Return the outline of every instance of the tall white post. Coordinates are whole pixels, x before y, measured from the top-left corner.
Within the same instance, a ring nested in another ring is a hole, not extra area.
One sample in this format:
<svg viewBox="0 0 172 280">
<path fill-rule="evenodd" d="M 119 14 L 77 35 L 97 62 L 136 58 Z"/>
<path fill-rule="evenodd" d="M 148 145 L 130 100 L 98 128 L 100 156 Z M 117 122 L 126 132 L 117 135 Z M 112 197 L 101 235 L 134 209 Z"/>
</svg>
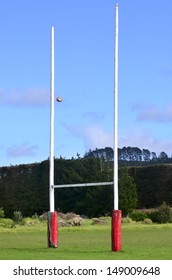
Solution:
<svg viewBox="0 0 172 280">
<path fill-rule="evenodd" d="M 49 186 L 50 212 L 54 212 L 54 26 L 52 26 L 51 31 L 51 60 L 50 79 L 50 163 L 49 182 Z"/>
<path fill-rule="evenodd" d="M 116 4 L 115 7 L 115 44 L 114 63 L 114 76 L 115 74 L 114 81 L 114 209 L 117 210 L 118 210 L 118 4 Z"/>
</svg>

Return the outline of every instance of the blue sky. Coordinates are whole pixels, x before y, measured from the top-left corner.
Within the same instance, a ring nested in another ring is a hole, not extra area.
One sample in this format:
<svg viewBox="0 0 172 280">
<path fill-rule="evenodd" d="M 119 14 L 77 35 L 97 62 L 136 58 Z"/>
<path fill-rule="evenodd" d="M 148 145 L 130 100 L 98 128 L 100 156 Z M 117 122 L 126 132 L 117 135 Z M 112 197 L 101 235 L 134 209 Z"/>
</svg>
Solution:
<svg viewBox="0 0 172 280">
<path fill-rule="evenodd" d="M 63 103 L 55 103 L 55 157 L 62 156 L 68 158 L 75 157 L 78 152 L 81 156 L 90 149 L 101 148 L 113 145 L 113 95 L 114 73 L 114 44 L 115 0 L 40 0 L 34 1 L 10 0 L 2 1 L 0 5 L 0 36 L 1 40 L 0 51 L 0 122 L 1 129 L 0 146 L 0 166 L 43 161 L 49 157 L 49 136 L 50 112 L 49 108 L 50 68 L 50 35 L 51 25 L 55 26 L 55 95 L 63 97 Z M 119 64 L 119 147 L 128 146 L 137 146 L 141 148 L 147 148 L 158 154 L 163 150 L 171 157 L 172 151 L 172 30 L 172 2 L 168 0 L 161 1 L 135 0 L 126 1 L 119 0 Z"/>
</svg>

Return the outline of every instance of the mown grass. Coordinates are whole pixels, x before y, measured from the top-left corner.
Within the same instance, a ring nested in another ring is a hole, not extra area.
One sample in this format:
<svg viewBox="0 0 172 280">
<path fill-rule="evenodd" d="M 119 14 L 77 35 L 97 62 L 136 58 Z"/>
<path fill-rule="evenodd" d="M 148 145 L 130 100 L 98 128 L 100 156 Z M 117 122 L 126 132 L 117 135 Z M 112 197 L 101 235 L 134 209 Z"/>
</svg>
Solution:
<svg viewBox="0 0 172 280">
<path fill-rule="evenodd" d="M 56 249 L 47 247 L 47 224 L 42 222 L 35 226 L 18 226 L 12 229 L 0 228 L 0 260 L 24 260 L 28 259 L 33 260 L 77 260 L 75 259 L 82 260 L 134 260 L 138 259 L 157 260 L 172 260 L 172 224 L 156 225 L 157 224 L 147 225 L 135 223 L 122 225 L 122 252 L 111 252 L 111 233 L 110 222 L 106 225 L 90 225 L 89 220 L 86 224 L 80 227 L 59 228 L 59 247 Z"/>
</svg>

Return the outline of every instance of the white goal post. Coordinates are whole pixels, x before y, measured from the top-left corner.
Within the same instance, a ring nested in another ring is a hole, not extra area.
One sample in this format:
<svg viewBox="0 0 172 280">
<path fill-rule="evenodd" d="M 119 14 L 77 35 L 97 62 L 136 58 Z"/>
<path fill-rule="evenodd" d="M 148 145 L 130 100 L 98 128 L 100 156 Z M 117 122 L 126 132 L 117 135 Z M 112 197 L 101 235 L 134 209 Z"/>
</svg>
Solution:
<svg viewBox="0 0 172 280">
<path fill-rule="evenodd" d="M 55 185 L 51 187 L 57 188 L 61 188 L 74 187 L 82 187 L 97 186 L 103 186 L 112 185 L 115 183 L 111 182 L 100 182 L 96 183 L 85 183 L 75 184 L 71 184 Z"/>
</svg>

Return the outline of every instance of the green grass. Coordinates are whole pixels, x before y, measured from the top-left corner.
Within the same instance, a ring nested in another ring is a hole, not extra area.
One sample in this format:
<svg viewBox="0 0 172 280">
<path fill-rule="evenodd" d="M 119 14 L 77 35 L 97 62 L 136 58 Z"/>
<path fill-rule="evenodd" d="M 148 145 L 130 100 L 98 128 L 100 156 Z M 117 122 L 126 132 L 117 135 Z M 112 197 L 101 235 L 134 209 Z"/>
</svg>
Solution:
<svg viewBox="0 0 172 280">
<path fill-rule="evenodd" d="M 19 226 L 16 228 L 8 229 L 0 227 L 0 260 L 7 260 L 29 259 L 34 260 L 73 260 L 79 259 L 84 260 L 124 260 L 147 259 L 172 260 L 172 224 L 158 225 L 155 224 L 147 225 L 135 223 L 122 225 L 122 252 L 111 252 L 111 235 L 110 222 L 106 225 L 91 225 L 87 221 L 86 225 L 80 227 L 62 228 L 59 229 L 59 246 L 57 249 L 53 248 L 47 248 L 47 229 L 45 223 L 41 223 L 35 226 Z"/>
</svg>

